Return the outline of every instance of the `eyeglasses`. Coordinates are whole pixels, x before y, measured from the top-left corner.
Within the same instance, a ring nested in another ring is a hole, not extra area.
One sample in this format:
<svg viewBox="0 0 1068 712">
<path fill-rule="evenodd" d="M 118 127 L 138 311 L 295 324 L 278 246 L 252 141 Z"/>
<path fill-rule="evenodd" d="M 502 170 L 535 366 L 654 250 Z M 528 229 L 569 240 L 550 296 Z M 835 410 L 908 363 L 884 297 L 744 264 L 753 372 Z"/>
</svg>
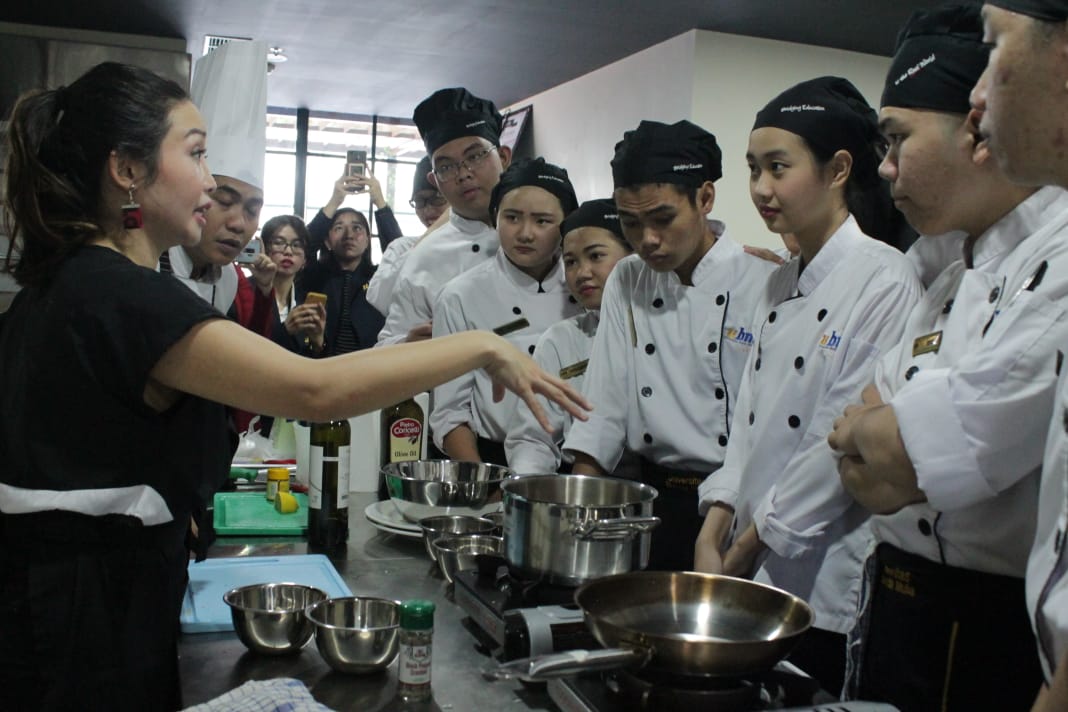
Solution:
<svg viewBox="0 0 1068 712">
<path fill-rule="evenodd" d="M 364 234 L 368 231 L 362 224 L 356 223 L 347 225 L 343 223 L 337 223 L 331 227 L 331 232 L 338 233 L 344 232 L 347 226 L 355 235 Z"/>
<path fill-rule="evenodd" d="M 440 165 L 434 169 L 434 173 L 437 177 L 439 181 L 448 182 L 457 178 L 461 170 L 468 170 L 473 171 L 494 151 L 487 149 L 466 156 L 465 159 L 457 163 L 448 163 Z"/>
<path fill-rule="evenodd" d="M 291 241 L 288 241 L 281 237 L 275 237 L 268 241 L 268 247 L 270 252 L 279 253 L 283 253 L 287 247 L 295 254 L 303 254 L 305 251 L 305 245 L 304 241 L 299 239 Z"/>
<path fill-rule="evenodd" d="M 409 201 L 410 206 L 415 209 L 423 209 L 429 206 L 439 207 L 444 205 L 447 202 L 445 197 L 437 193 L 435 196 L 427 198 L 414 198 Z"/>
</svg>

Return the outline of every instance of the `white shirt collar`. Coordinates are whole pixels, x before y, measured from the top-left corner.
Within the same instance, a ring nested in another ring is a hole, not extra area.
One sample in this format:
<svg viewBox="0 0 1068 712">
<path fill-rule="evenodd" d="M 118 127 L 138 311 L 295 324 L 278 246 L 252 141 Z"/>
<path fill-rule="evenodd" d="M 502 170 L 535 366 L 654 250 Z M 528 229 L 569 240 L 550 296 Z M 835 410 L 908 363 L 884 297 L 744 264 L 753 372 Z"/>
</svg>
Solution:
<svg viewBox="0 0 1068 712">
<path fill-rule="evenodd" d="M 836 230 L 819 251 L 811 263 L 806 265 L 798 280 L 798 291 L 803 295 L 807 295 L 813 292 L 822 281 L 849 252 L 858 242 L 871 239 L 862 232 L 856 222 L 855 218 L 850 214 L 840 227 Z M 792 260 L 800 265 L 800 257 L 796 257 Z"/>
<path fill-rule="evenodd" d="M 1045 187 L 1032 194 L 983 233 L 974 245 L 972 257 L 972 268 L 980 268 L 986 264 L 1011 251 L 1045 224 L 1047 217 L 1045 213 L 1050 204 L 1063 194 L 1063 190 L 1055 187 Z"/>
<path fill-rule="evenodd" d="M 547 293 L 567 289 L 564 281 L 562 260 L 558 254 L 552 269 L 541 282 L 531 277 L 521 270 L 508 259 L 504 249 L 500 248 L 494 256 L 499 268 L 517 289 L 533 293 Z"/>
</svg>

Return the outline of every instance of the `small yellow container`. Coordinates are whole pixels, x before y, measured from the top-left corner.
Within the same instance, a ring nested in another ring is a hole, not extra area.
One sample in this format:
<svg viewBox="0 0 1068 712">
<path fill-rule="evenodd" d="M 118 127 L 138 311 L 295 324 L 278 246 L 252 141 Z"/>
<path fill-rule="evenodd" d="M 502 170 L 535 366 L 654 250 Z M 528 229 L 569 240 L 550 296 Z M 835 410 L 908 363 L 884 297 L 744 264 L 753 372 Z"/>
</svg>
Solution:
<svg viewBox="0 0 1068 712">
<path fill-rule="evenodd" d="M 267 474 L 267 480 L 266 499 L 273 502 L 276 498 L 278 492 L 289 492 L 290 486 L 290 477 L 288 468 L 269 468 Z"/>
</svg>

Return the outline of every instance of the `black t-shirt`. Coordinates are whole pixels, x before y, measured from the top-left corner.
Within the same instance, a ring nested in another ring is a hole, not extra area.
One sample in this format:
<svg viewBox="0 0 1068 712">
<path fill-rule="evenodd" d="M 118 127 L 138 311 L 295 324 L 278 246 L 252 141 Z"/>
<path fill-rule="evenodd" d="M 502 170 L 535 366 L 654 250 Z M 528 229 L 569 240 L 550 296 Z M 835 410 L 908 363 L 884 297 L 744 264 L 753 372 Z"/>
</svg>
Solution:
<svg viewBox="0 0 1068 712">
<path fill-rule="evenodd" d="M 223 315 L 174 278 L 137 265 L 110 248 L 86 246 L 68 258 L 47 286 L 26 288 L 16 296 L 0 327 L 0 509 L 8 514 L 38 511 L 42 502 L 88 514 L 131 514 L 152 525 L 139 512 L 159 512 L 160 498 L 175 521 L 187 520 L 225 479 L 235 442 L 222 405 L 185 394 L 165 412 L 156 412 L 142 400 L 149 373 L 164 353 L 196 324 Z"/>
</svg>

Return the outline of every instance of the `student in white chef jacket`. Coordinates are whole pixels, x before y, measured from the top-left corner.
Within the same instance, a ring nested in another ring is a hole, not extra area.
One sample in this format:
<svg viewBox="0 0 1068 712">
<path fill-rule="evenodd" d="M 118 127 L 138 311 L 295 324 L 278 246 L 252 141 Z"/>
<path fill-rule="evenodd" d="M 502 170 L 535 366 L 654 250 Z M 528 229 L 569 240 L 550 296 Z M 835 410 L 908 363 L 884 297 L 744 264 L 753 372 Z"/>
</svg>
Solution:
<svg viewBox="0 0 1068 712">
<path fill-rule="evenodd" d="M 600 474 L 613 473 L 626 449 L 641 457 L 641 479 L 658 490 L 653 511 L 663 522 L 652 534 L 649 569 L 688 570 L 693 567 L 693 543 L 702 523 L 697 513 L 697 486 L 703 477 L 720 466 L 731 429 L 731 418 L 744 364 L 753 344 L 752 314 L 763 285 L 774 264 L 745 253 L 742 247 L 724 236 L 724 224 L 706 219 L 715 201 L 714 182 L 722 176 L 721 153 L 713 135 L 686 120 L 670 125 L 643 120 L 636 130 L 625 133 L 612 161 L 614 196 L 624 234 L 637 253 L 620 261 L 609 277 L 601 307 L 601 319 L 586 375 L 585 394 L 596 405 L 587 422 L 574 422 L 563 447 L 573 453 L 575 473 Z"/>
<path fill-rule="evenodd" d="M 384 251 L 374 275 L 369 283 L 366 294 L 367 301 L 384 316 L 388 314 L 397 278 L 409 252 L 421 240 L 423 236 L 402 236 L 391 241 Z M 432 166 L 429 156 L 425 156 L 416 166 L 413 182 L 412 196 L 409 202 L 420 221 L 428 231 L 447 209 L 448 204 L 446 199 L 430 181 Z"/>
<path fill-rule="evenodd" d="M 983 7 L 985 38 L 996 48 L 972 95 L 973 106 L 981 113 L 980 131 L 990 137 L 992 153 L 1009 178 L 1027 185 L 1054 185 L 1068 189 L 1068 163 L 1064 158 L 1063 139 L 1068 130 L 1068 96 L 1063 89 L 1068 85 L 1068 68 L 1064 61 L 1068 53 L 1068 4 L 1062 0 L 989 0 Z M 1055 408 L 1052 415 L 1042 471 L 1037 527 L 1026 576 L 1027 608 L 1037 635 L 1041 661 L 1047 684 L 1041 688 L 1033 709 L 1037 712 L 1068 709 L 1068 578 L 1065 563 L 1065 541 L 1068 519 L 1068 484 L 1065 463 L 1068 456 L 1068 439 L 1066 435 L 1068 384 L 1062 373 Z"/>
<path fill-rule="evenodd" d="M 923 292 L 912 265 L 901 252 L 865 234 L 853 215 L 878 213 L 868 207 L 886 199 L 878 174 L 876 114 L 850 82 L 836 76 L 802 82 L 779 95 L 757 114 L 746 157 L 750 167 L 750 196 L 771 231 L 794 234 L 801 251 L 769 277 L 754 316 L 754 345 L 741 386 L 732 436 L 723 467 L 701 483 L 701 510 L 708 513 L 697 547 L 697 570 L 751 577 L 803 597 L 815 610 L 815 623 L 791 658 L 830 691 L 840 690 L 845 666 L 845 634 L 852 626 L 859 597 L 863 557 L 868 547 L 867 514 L 842 488 L 826 437 L 834 419 L 870 380 L 878 357 L 899 340 L 907 313 Z M 733 543 L 720 559 L 732 518 L 735 528 Z"/>
<path fill-rule="evenodd" d="M 537 340 L 550 325 L 579 312 L 578 301 L 567 292 L 560 256 L 560 225 L 565 215 L 574 210 L 578 203 L 566 171 L 539 158 L 514 163 L 502 175 L 491 197 L 490 210 L 496 221 L 501 247 L 494 260 L 475 267 L 446 284 L 434 307 L 433 337 L 476 329 L 492 331 L 533 355 Z M 508 395 L 495 403 L 493 382 L 484 371 L 470 373 L 436 387 L 429 421 L 435 443 L 453 460 L 507 464 L 504 447 L 509 422 L 518 406 L 518 399 Z"/>
<path fill-rule="evenodd" d="M 462 88 L 441 89 L 416 106 L 413 117 L 432 161 L 433 169 L 430 179 L 447 199 L 451 210 L 448 224 L 436 230 L 432 239 L 420 241 L 405 257 L 394 284 L 385 324 L 379 335 L 378 346 L 427 337 L 426 324 L 433 321 L 433 306 L 441 289 L 449 280 L 475 266 L 492 260 L 500 245 L 489 214 L 490 197 L 502 173 L 512 159 L 510 149 L 499 145 L 502 117 L 492 102 L 474 96 Z"/>
<path fill-rule="evenodd" d="M 1045 77 L 1063 53 L 1068 4 L 1060 2 L 1059 42 L 1040 42 L 1039 22 L 988 6 L 985 37 L 979 34 L 973 9 L 970 27 L 935 16 L 932 36 L 956 25 L 953 41 L 907 36 L 922 20 L 916 17 L 903 35 L 884 96 L 883 124 L 893 143 L 882 172 L 891 180 L 910 221 L 924 232 L 964 226 L 970 234 L 963 262 L 949 266 L 911 317 L 900 351 L 887 357 L 861 406 L 849 408 L 830 439 L 846 453 L 840 468 L 844 484 L 870 509 L 886 514 L 873 520 L 880 545 L 871 567 L 871 609 L 860 625 L 859 691 L 897 700 L 903 708 L 978 709 L 1027 709 L 1034 697 L 1037 673 L 1023 605 L 1024 562 L 1035 519 L 1037 480 L 1046 428 L 1040 423 L 1053 406 L 1054 380 L 1065 341 L 1067 219 L 1063 192 L 1032 188 L 1058 166 L 1065 186 L 1068 175 L 1050 135 L 1035 129 L 1064 123 L 1068 102 L 1061 96 L 1067 75 Z M 1053 639 L 1034 602 L 1052 590 L 1047 579 L 1033 576 L 1036 559 L 1043 554 L 1052 571 L 1061 547 L 1055 511 L 1064 507 L 1064 460 L 1057 441 L 1064 430 L 1059 407 L 1048 430 L 1035 544 L 1027 568 L 1026 597 L 1047 677 L 1057 691 Z M 971 99 L 989 113 L 964 120 L 970 88 L 989 62 L 981 39 L 995 43 L 989 61 L 1000 80 L 989 87 L 989 106 L 982 75 Z M 1008 181 L 1030 173 L 1032 190 L 1013 188 Z M 922 60 L 925 68 L 906 81 L 892 81 Z M 1010 3 L 1020 13 L 1058 4 Z M 905 682 L 905 695 L 889 686 Z M 1043 693 L 1034 709 L 1045 709 Z"/>
<path fill-rule="evenodd" d="M 539 338 L 534 351 L 534 359 L 546 372 L 557 374 L 578 390 L 582 391 L 594 338 L 596 334 L 603 291 L 609 276 L 618 261 L 633 252 L 623 235 L 614 202 L 610 199 L 598 199 L 585 202 L 565 219 L 560 228 L 563 237 L 561 258 L 567 287 L 585 311 L 573 317 L 554 324 Z M 564 410 L 546 402 L 545 410 L 553 426 L 553 433 L 546 432 L 529 408 L 520 402 L 508 426 L 505 448 L 508 466 L 518 474 L 553 473 L 570 470 L 570 458 L 564 458 L 560 447 L 570 428 L 573 419 Z"/>
</svg>

